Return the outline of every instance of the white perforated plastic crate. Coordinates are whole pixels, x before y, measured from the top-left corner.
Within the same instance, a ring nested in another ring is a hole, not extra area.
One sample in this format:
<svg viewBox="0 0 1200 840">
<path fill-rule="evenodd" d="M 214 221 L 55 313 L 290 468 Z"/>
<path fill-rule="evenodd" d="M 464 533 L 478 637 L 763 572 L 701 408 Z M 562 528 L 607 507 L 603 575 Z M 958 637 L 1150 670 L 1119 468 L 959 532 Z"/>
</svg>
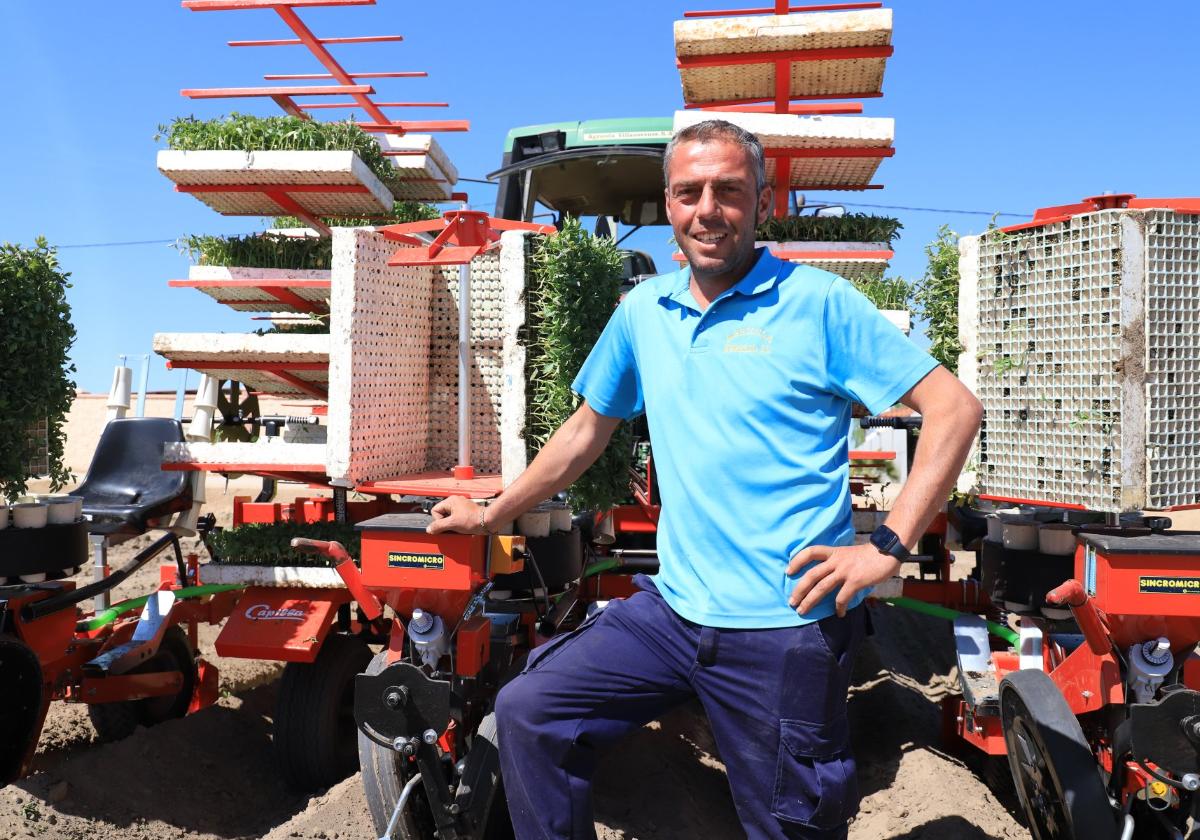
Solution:
<svg viewBox="0 0 1200 840">
<path fill-rule="evenodd" d="M 1076 216 L 1064 221 L 1005 234 L 996 231 L 962 243 L 960 265 L 964 286 L 971 285 L 960 297 L 960 336 L 965 348 L 960 374 L 977 392 L 986 410 L 978 448 L 978 488 L 987 495 L 1081 505 L 1099 511 L 1158 509 L 1200 503 L 1200 218 L 1164 210 L 1108 210 Z"/>
<path fill-rule="evenodd" d="M 676 111 L 672 128 L 675 132 L 702 121 L 719 118 L 730 122 L 756 135 L 766 150 L 780 152 L 789 150 L 818 154 L 821 149 L 831 150 L 829 156 L 791 158 L 789 183 L 796 189 L 817 187 L 852 188 L 868 185 L 893 145 L 894 119 L 847 116 L 811 116 L 713 111 Z M 879 156 L 853 157 L 839 156 L 836 150 L 848 148 L 879 152 Z M 768 156 L 766 163 L 768 182 L 774 185 L 776 160 Z"/>
<path fill-rule="evenodd" d="M 335 228 L 333 234 L 333 290 L 330 332 L 328 476 L 354 485 L 424 471 L 427 459 L 427 430 L 431 415 L 430 318 L 433 270 L 428 267 L 388 267 L 387 261 L 397 247 L 379 234 L 367 229 Z"/>
<path fill-rule="evenodd" d="M 892 38 L 892 10 L 880 9 L 782 15 L 764 15 L 678 20 L 674 26 L 676 54 L 681 61 L 680 74 L 686 103 L 698 104 L 728 100 L 771 99 L 774 95 L 774 65 L 771 55 L 786 51 L 888 46 Z M 887 56 L 846 57 L 794 62 L 791 67 L 790 92 L 793 97 L 816 96 L 862 96 L 881 91 Z M 686 67 L 688 57 L 764 53 L 762 62 L 710 67 Z"/>
<path fill-rule="evenodd" d="M 296 187 L 303 190 L 288 193 L 292 201 L 314 216 L 368 216 L 391 212 L 394 195 L 353 151 L 266 151 L 248 152 L 225 150 L 199 151 L 162 150 L 157 155 L 157 168 L 185 191 L 193 187 L 203 189 L 192 194 L 222 215 L 280 216 L 293 213 L 293 208 L 281 205 L 254 187 Z M 358 191 L 339 191 L 352 186 Z"/>
</svg>

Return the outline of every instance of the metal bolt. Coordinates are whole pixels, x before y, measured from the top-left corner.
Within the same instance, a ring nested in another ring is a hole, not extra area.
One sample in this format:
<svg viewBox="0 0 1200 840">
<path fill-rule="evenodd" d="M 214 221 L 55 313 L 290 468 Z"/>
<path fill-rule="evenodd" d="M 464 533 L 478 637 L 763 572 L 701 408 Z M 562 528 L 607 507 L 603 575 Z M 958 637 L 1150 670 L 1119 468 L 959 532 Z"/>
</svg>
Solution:
<svg viewBox="0 0 1200 840">
<path fill-rule="evenodd" d="M 426 729 L 422 736 L 424 743 L 431 745 L 435 744 L 438 739 L 438 733 L 432 729 Z"/>
<path fill-rule="evenodd" d="M 392 686 L 387 689 L 384 698 L 385 705 L 390 709 L 395 710 L 407 703 L 409 693 L 407 687 L 399 686 L 401 687 Z"/>
<path fill-rule="evenodd" d="M 460 806 L 456 803 L 450 803 L 445 806 L 445 810 L 449 815 L 454 816 L 458 814 L 460 810 Z"/>
<path fill-rule="evenodd" d="M 402 752 L 407 745 L 407 740 L 402 737 L 398 737 L 393 740 L 392 744 L 392 748 L 396 751 Z"/>
<path fill-rule="evenodd" d="M 1189 791 L 1195 791 L 1200 789 L 1200 774 L 1192 773 L 1187 773 L 1182 778 L 1182 785 Z"/>
<path fill-rule="evenodd" d="M 1091 690 L 1084 690 L 1081 692 L 1083 699 L 1089 699 L 1093 696 Z"/>
</svg>

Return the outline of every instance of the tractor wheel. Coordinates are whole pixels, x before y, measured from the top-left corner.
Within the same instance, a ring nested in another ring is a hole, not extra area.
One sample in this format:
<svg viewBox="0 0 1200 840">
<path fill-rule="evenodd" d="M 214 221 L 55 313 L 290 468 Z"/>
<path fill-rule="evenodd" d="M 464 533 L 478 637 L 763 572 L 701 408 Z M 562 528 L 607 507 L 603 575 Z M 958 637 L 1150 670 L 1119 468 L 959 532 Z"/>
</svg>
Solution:
<svg viewBox="0 0 1200 840">
<path fill-rule="evenodd" d="M 274 751 L 278 768 L 285 783 L 296 790 L 313 791 L 327 788 L 355 772 L 358 766 L 355 738 L 356 727 L 353 714 L 353 678 L 366 668 L 371 659 L 371 652 L 365 641 L 351 636 L 331 634 L 324 641 L 313 663 L 287 663 L 281 680 L 273 729 Z"/>
<path fill-rule="evenodd" d="M 494 712 L 484 717 L 472 738 L 464 770 L 462 781 L 476 789 L 486 786 L 491 789 L 476 806 L 472 815 L 485 829 L 478 835 L 479 840 L 512 840 L 514 835 L 499 774 L 497 749 L 499 745 Z M 358 735 L 358 747 L 364 790 L 375 830 L 381 836 L 385 833 L 400 794 L 416 765 L 392 750 L 375 743 L 360 731 Z M 418 785 L 413 792 L 408 808 L 399 823 L 397 835 L 401 840 L 436 840 L 436 829 L 423 785 Z M 385 650 L 373 659 L 367 671 L 371 675 L 378 674 L 387 667 Z"/>
<path fill-rule="evenodd" d="M 1000 704 L 1009 765 L 1023 813 L 1034 840 L 1115 840 L 1118 836 L 1115 811 L 1111 807 L 1096 759 L 1076 719 L 1052 679 L 1041 671 L 1022 670 L 1011 673 L 1000 684 Z"/>
<path fill-rule="evenodd" d="M 177 625 L 166 630 L 155 655 L 128 673 L 135 674 L 176 670 L 183 674 L 183 684 L 177 694 L 146 698 L 141 700 L 91 704 L 88 707 L 89 718 L 101 742 L 119 741 L 132 734 L 139 724 L 148 727 L 172 719 L 186 716 L 193 697 L 198 677 L 195 655 L 182 628 Z"/>
</svg>

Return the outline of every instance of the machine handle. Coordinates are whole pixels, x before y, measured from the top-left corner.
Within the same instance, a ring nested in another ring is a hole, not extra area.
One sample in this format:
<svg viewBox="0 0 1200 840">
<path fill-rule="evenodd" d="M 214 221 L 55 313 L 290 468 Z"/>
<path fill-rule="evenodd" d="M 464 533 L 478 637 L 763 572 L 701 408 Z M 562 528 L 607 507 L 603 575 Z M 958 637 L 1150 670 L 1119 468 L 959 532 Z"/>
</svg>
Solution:
<svg viewBox="0 0 1200 840">
<path fill-rule="evenodd" d="M 1079 580 L 1069 579 L 1045 595 L 1046 603 L 1069 606 L 1090 649 L 1098 656 L 1104 656 L 1110 654 L 1112 650 L 1111 636 L 1104 624 L 1094 603 Z"/>
<path fill-rule="evenodd" d="M 305 553 L 320 554 L 338 562 L 352 561 L 351 557 L 345 548 L 338 541 L 324 541 L 298 537 L 292 539 L 290 543 L 291 547 Z"/>
<path fill-rule="evenodd" d="M 865 429 L 876 428 L 887 428 L 913 430 L 921 428 L 923 419 L 921 415 L 911 415 L 907 416 L 872 416 L 860 418 L 860 426 Z"/>
</svg>

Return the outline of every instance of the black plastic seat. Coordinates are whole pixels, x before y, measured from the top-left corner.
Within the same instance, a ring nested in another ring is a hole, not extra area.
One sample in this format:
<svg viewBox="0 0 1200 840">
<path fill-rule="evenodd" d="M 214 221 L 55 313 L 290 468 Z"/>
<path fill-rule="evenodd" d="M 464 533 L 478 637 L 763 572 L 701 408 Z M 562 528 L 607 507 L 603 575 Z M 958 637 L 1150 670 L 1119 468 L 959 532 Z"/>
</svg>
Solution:
<svg viewBox="0 0 1200 840">
<path fill-rule="evenodd" d="M 103 535 L 138 535 L 152 527 L 150 522 L 190 508 L 193 502 L 189 472 L 163 471 L 162 466 L 164 443 L 185 441 L 181 424 L 170 418 L 128 418 L 110 421 L 104 429 L 83 483 L 72 493 L 83 498 L 83 513 L 93 518 L 88 533 Z"/>
</svg>

